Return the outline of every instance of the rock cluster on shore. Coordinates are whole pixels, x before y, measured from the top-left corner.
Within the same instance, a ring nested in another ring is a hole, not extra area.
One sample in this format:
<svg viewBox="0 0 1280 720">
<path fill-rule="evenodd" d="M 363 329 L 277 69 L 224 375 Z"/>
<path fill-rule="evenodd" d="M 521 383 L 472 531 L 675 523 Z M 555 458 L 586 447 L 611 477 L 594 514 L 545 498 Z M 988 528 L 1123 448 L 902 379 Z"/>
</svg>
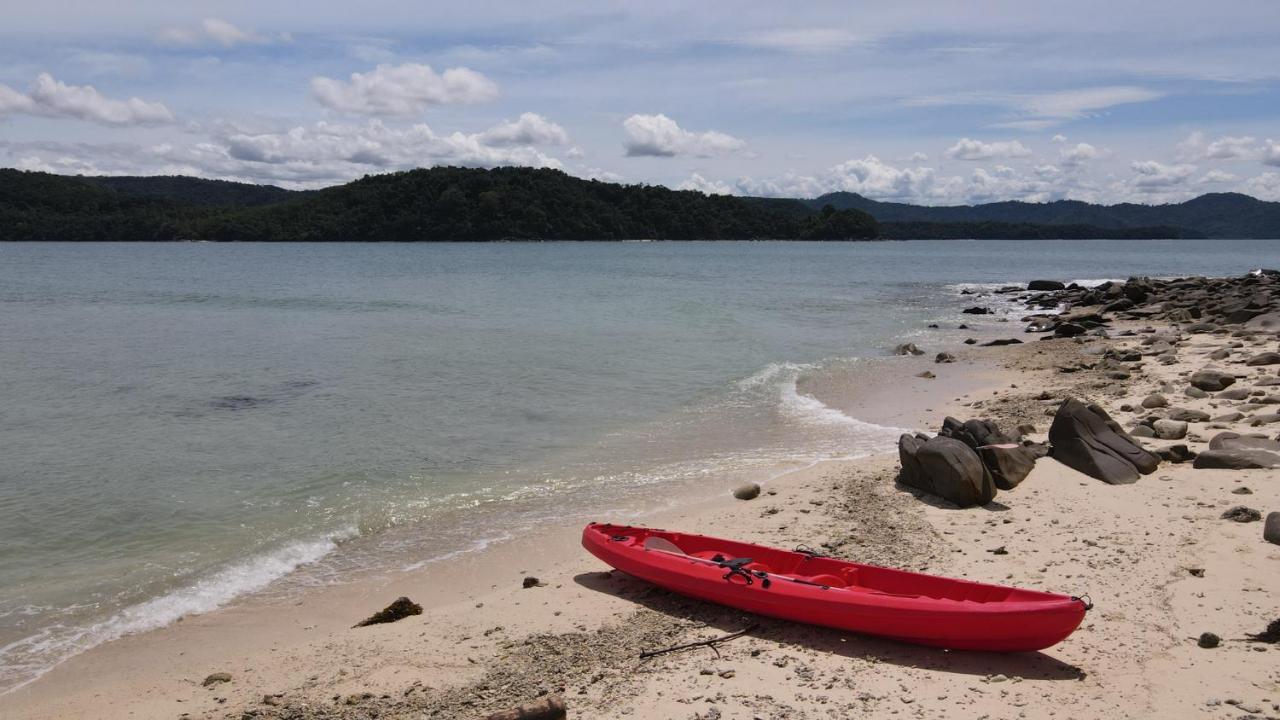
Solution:
<svg viewBox="0 0 1280 720">
<path fill-rule="evenodd" d="M 1195 469 L 1240 470 L 1280 468 L 1280 438 L 1250 429 L 1280 424 L 1280 395 L 1270 389 L 1280 384 L 1280 352 L 1264 347 L 1280 338 L 1280 271 L 1260 270 L 1238 278 L 1133 279 L 1087 287 L 1048 280 L 1033 281 L 1026 289 L 1006 288 L 995 292 L 1033 311 L 1022 318 L 1027 333 L 1062 342 L 1083 343 L 1080 355 L 1091 359 L 1058 365 L 1057 372 L 1069 374 L 1086 370 L 1107 381 L 1124 382 L 1145 375 L 1144 364 L 1185 367 L 1194 347 L 1202 358 L 1172 382 L 1166 379 L 1139 401 L 1119 408 L 1134 415 L 1127 430 L 1101 405 L 1066 397 L 1053 413 L 1046 451 L 1056 460 L 1080 472 L 1110 484 L 1128 484 L 1156 471 L 1158 464 L 1190 462 Z M 1024 478 L 1036 458 L 998 449 L 1003 444 L 1025 451 L 1034 444 L 1000 434 L 991 420 L 972 420 L 963 424 L 948 417 L 939 436 L 903 435 L 899 443 L 902 484 L 968 508 L 992 501 L 998 489 L 1011 489 L 1005 465 L 1015 459 L 1013 476 Z M 1266 541 L 1280 543 L 1280 512 L 1267 515 Z M 1238 507 L 1223 516 L 1236 521 L 1262 520 L 1262 512 Z M 1146 449 L 1141 438 L 1178 443 Z M 1134 324 L 1156 321 L 1168 324 L 1162 331 Z M 1200 428 L 1218 430 L 1207 441 Z M 1208 411 L 1187 405 L 1208 402 Z M 962 312 L 974 314 L 987 308 L 973 307 Z M 1114 338 L 1118 343 L 1095 343 L 1102 338 Z"/>
<path fill-rule="evenodd" d="M 932 438 L 920 433 L 902 435 L 899 440 L 899 452 L 902 468 L 899 480 L 905 485 L 944 499 L 960 507 L 970 507 L 991 502 L 999 490 L 1013 490 L 1029 474 L 1037 458 L 1045 454 L 1044 447 L 1004 434 L 991 420 L 972 420 L 964 422 L 947 416 L 937 436 Z"/>
</svg>

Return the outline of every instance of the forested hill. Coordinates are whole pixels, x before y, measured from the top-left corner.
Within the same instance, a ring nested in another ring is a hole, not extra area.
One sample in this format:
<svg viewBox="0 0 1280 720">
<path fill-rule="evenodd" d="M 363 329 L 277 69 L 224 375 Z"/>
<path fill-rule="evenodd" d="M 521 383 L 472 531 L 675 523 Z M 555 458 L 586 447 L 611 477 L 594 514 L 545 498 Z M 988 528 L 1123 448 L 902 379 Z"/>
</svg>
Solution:
<svg viewBox="0 0 1280 720">
<path fill-rule="evenodd" d="M 209 206 L 239 206 L 244 207 L 264 205 L 285 201 L 307 195 L 311 191 L 293 191 L 270 185 L 263 185 L 181 176 L 96 176 L 82 178 L 93 184 L 126 194 L 172 201 L 176 203 Z"/>
<path fill-rule="evenodd" d="M 442 167 L 370 176 L 342 185 L 305 193 L 276 188 L 185 178 L 85 178 L 0 169 L 0 240 L 152 240 L 373 241 L 707 239 L 874 239 L 879 233 L 873 218 L 857 210 L 812 209 L 798 200 L 760 201 L 641 185 L 628 186 L 580 179 L 556 170 L 525 168 L 476 169 Z"/>
<path fill-rule="evenodd" d="M 720 196 L 647 185 L 621 185 L 577 178 L 556 170 L 525 168 L 478 169 L 439 167 L 363 177 L 350 183 L 313 191 L 293 191 L 271 186 L 184 177 L 73 177 L 0 168 L 0 240 L 158 240 L 371 241 L 709 239 L 1055 239 L 1207 237 L 1280 237 L 1280 206 L 1241 195 L 1209 195 L 1176 205 L 1153 206 L 1131 205 L 1101 206 L 1075 202 L 1037 204 L 1012 202 L 973 206 L 929 207 L 877 202 L 851 193 L 835 193 L 811 200 Z"/>
<path fill-rule="evenodd" d="M 1124 204 L 1100 205 L 1068 200 L 1045 203 L 1030 203 L 1014 201 L 975 205 L 947 206 L 925 206 L 875 201 L 854 193 L 837 192 L 806 201 L 812 208 L 830 205 L 839 209 L 858 209 L 870 214 L 882 223 L 960 223 L 969 224 L 992 223 L 1040 225 L 1082 225 L 1100 228 L 1129 229 L 1159 226 L 1182 228 L 1190 235 L 1220 238 L 1280 238 L 1280 203 L 1262 201 L 1246 195 L 1231 193 L 1206 194 L 1182 203 L 1159 205 Z"/>
</svg>

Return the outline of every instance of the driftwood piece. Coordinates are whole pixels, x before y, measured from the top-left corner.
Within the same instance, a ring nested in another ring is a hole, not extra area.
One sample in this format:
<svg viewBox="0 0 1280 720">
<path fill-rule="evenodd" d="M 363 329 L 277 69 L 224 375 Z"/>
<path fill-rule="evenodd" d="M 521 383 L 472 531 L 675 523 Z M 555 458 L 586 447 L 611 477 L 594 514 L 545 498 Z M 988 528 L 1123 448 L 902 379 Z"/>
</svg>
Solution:
<svg viewBox="0 0 1280 720">
<path fill-rule="evenodd" d="M 494 713 L 487 716 L 484 720 L 562 720 L 567 717 L 567 707 L 563 697 L 553 695 L 532 703 L 525 704 L 515 708 Z"/>
<path fill-rule="evenodd" d="M 740 637 L 757 629 L 759 625 L 752 625 L 739 631 L 715 638 L 679 645 L 657 650 L 640 652 L 640 659 L 646 659 L 663 654 L 698 647 L 706 646 L 711 648 L 719 657 L 719 653 L 715 646 L 718 643 L 734 639 Z"/>
</svg>

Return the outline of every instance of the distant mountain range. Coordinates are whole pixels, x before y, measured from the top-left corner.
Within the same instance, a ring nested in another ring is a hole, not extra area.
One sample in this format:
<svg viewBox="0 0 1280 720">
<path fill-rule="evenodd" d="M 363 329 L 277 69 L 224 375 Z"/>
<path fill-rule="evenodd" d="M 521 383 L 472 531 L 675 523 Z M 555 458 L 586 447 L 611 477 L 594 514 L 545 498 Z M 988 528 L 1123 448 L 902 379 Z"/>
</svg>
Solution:
<svg viewBox="0 0 1280 720">
<path fill-rule="evenodd" d="M 718 196 L 645 185 L 621 185 L 577 178 L 556 170 L 525 168 L 480 169 L 439 167 L 371 176 L 322 190 L 294 191 L 277 187 L 179 176 L 135 177 L 83 177 L 0 169 L 0 240 L 171 240 L 354 241 L 702 239 L 1046 239 L 1211 237 L 1218 238 L 1280 238 L 1280 205 L 1237 194 L 1208 194 L 1183 203 L 1153 206 L 1128 204 L 1106 206 L 1074 201 L 1043 203 L 1005 202 L 968 206 L 933 207 L 875 201 L 853 193 L 833 193 L 809 200 Z"/>
<path fill-rule="evenodd" d="M 1101 205 L 1069 200 L 1041 203 L 1010 201 L 976 205 L 944 206 L 925 206 L 875 201 L 854 193 L 838 192 L 805 201 L 809 206 L 817 208 L 828 204 L 838 209 L 856 209 L 869 213 L 881 223 L 992 223 L 1050 225 L 1080 225 L 1114 229 L 1166 226 L 1213 238 L 1280 238 L 1280 203 L 1262 201 L 1246 195 L 1234 193 L 1218 193 L 1206 194 L 1181 203 L 1157 205 L 1131 204 Z"/>
</svg>

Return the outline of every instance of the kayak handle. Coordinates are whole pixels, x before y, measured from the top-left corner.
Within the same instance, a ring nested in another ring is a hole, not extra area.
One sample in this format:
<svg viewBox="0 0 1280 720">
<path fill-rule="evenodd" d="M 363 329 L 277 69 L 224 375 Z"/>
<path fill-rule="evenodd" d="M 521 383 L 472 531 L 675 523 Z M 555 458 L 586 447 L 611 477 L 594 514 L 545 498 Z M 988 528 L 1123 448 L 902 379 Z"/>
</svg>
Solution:
<svg viewBox="0 0 1280 720">
<path fill-rule="evenodd" d="M 1093 609 L 1094 605 L 1088 593 L 1077 596 L 1071 596 L 1072 600 L 1078 601 L 1083 603 L 1086 611 L 1089 611 Z"/>
<path fill-rule="evenodd" d="M 807 545 L 802 544 L 795 547 L 793 551 L 806 556 L 806 559 L 823 558 L 828 557 L 828 556 L 814 549 Z"/>
</svg>

